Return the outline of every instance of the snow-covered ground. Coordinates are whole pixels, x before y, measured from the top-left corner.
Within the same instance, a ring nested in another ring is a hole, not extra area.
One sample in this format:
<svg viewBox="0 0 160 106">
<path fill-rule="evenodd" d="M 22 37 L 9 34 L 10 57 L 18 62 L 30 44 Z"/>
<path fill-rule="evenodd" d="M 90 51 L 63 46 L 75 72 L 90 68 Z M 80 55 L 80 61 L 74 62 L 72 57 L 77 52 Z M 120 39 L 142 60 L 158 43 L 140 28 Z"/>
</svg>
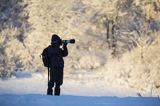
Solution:
<svg viewBox="0 0 160 106">
<path fill-rule="evenodd" d="M 51 96 L 47 96 L 46 94 L 47 84 L 47 76 L 43 74 L 35 73 L 34 74 L 19 72 L 21 73 L 15 73 L 17 77 L 13 77 L 10 79 L 4 80 L 0 80 L 0 106 L 51 106 L 49 105 L 56 106 L 65 106 L 63 105 L 73 106 L 77 105 L 78 106 L 103 106 L 101 105 L 108 106 L 160 106 L 160 101 L 159 97 L 138 97 L 136 91 L 122 86 L 112 86 L 108 85 L 102 80 L 93 81 L 91 80 L 82 81 L 68 78 L 64 79 L 64 83 L 62 87 L 62 92 L 60 97 Z"/>
<path fill-rule="evenodd" d="M 41 95 L 33 94 L 29 94 L 27 95 L 0 95 L 0 105 L 3 106 L 160 106 L 160 100 L 157 99 L 159 98 L 140 98 L 128 97 L 124 98 L 110 97 L 96 97 L 78 96 L 62 96 L 58 97 L 52 96 Z"/>
<path fill-rule="evenodd" d="M 113 86 L 109 85 L 102 79 L 97 79 L 93 76 L 91 75 L 87 75 L 89 76 L 83 76 L 83 80 L 78 79 L 78 75 L 76 79 L 72 76 L 71 78 L 66 78 L 65 77 L 64 82 L 61 88 L 62 90 L 62 95 L 68 95 L 87 96 L 121 96 L 119 97 L 126 96 L 137 96 L 137 92 L 132 89 L 122 86 Z M 34 73 L 32 74 L 28 72 L 23 71 L 21 72 L 19 71 L 15 73 L 14 72 L 15 76 L 10 79 L 4 80 L 0 80 L 0 94 L 46 94 L 47 84 L 47 74 Z M 126 93 L 127 92 L 129 93 Z"/>
</svg>

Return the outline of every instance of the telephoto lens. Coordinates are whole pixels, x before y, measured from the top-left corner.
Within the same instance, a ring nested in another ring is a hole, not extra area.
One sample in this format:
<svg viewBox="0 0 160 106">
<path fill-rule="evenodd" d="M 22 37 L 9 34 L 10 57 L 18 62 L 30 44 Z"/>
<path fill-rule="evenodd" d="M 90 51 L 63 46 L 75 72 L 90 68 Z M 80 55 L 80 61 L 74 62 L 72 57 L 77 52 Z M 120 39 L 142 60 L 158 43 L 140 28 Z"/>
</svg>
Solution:
<svg viewBox="0 0 160 106">
<path fill-rule="evenodd" d="M 65 43 L 69 44 L 67 43 L 74 44 L 75 43 L 75 39 L 72 39 L 68 40 L 62 40 L 63 45 Z"/>
<path fill-rule="evenodd" d="M 75 39 L 70 39 L 70 43 L 73 44 L 75 43 Z"/>
</svg>

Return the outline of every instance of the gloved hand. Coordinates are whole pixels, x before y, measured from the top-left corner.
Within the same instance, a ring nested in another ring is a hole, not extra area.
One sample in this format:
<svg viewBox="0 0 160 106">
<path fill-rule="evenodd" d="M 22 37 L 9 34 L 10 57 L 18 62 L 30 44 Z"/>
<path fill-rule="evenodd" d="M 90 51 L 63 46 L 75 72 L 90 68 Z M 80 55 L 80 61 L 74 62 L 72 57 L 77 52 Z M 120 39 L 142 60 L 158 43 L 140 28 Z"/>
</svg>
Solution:
<svg viewBox="0 0 160 106">
<path fill-rule="evenodd" d="M 63 43 L 63 46 L 66 47 L 68 43 Z"/>
</svg>

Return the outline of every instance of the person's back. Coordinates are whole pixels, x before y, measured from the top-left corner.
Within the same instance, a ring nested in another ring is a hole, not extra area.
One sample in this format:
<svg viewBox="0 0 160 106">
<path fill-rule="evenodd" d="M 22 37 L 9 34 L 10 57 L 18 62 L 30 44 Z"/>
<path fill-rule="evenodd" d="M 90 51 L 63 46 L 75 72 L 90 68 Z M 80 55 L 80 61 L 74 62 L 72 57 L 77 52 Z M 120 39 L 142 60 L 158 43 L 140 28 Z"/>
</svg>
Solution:
<svg viewBox="0 0 160 106">
<path fill-rule="evenodd" d="M 68 55 L 67 44 L 63 44 L 63 46 L 61 49 L 60 47 L 62 44 L 61 45 L 61 40 L 57 35 L 53 35 L 52 38 L 51 42 L 51 46 L 49 46 L 48 51 L 48 56 L 50 60 L 51 65 L 50 66 L 51 70 L 50 68 L 50 80 L 48 84 L 47 94 L 50 95 L 52 95 L 53 90 L 52 89 L 54 86 L 55 83 L 55 89 L 54 94 L 56 95 L 60 95 L 60 86 L 62 85 L 63 81 L 63 74 L 64 62 L 63 57 L 67 56 Z"/>
<path fill-rule="evenodd" d="M 63 59 L 62 50 L 58 47 L 54 45 L 50 45 L 52 46 L 49 46 L 48 51 L 48 57 L 50 58 L 51 66 L 52 67 L 64 67 L 64 63 Z"/>
</svg>

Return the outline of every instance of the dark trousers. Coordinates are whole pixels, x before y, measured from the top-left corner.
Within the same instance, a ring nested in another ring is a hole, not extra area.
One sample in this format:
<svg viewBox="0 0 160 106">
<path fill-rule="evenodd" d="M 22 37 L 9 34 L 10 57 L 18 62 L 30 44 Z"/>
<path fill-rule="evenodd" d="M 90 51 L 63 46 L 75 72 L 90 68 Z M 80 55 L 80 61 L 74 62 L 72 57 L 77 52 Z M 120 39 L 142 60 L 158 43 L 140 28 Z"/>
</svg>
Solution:
<svg viewBox="0 0 160 106">
<path fill-rule="evenodd" d="M 53 91 L 52 89 L 55 85 L 54 91 L 54 95 L 60 95 L 60 87 L 63 83 L 63 67 L 54 67 L 50 69 L 50 79 L 48 83 L 47 95 L 53 95 Z"/>
</svg>

